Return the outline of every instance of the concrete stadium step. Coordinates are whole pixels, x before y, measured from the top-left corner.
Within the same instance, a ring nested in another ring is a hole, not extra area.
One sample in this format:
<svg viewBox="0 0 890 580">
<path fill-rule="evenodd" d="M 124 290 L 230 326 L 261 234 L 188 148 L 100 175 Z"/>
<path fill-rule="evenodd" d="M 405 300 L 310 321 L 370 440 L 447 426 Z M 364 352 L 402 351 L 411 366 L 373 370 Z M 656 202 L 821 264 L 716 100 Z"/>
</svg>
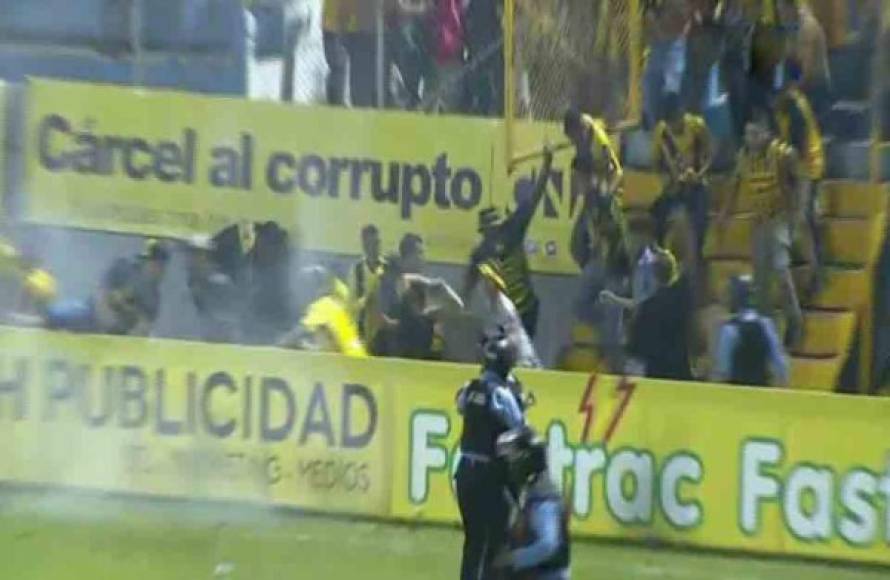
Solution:
<svg viewBox="0 0 890 580">
<path fill-rule="evenodd" d="M 865 265 L 874 262 L 877 258 L 883 241 L 884 225 L 883 214 L 870 218 L 828 218 L 823 228 L 825 247 L 826 260 L 830 262 L 847 264 Z"/>
<path fill-rule="evenodd" d="M 867 296 L 870 285 L 868 270 L 864 268 L 847 268 L 829 265 L 826 269 L 826 280 L 823 289 L 808 306 L 812 308 L 843 311 L 856 309 Z M 711 259 L 708 265 L 708 278 L 711 301 L 720 301 L 725 299 L 727 288 L 731 278 L 738 275 L 751 273 L 751 266 L 749 260 L 739 259 Z"/>
<path fill-rule="evenodd" d="M 624 204 L 626 209 L 648 209 L 661 193 L 662 187 L 661 177 L 657 173 L 636 171 L 629 171 L 625 173 L 624 194 Z"/>
<path fill-rule="evenodd" d="M 810 310 L 805 312 L 805 337 L 802 345 L 794 350 L 794 356 L 811 357 L 832 357 L 836 356 L 845 357 L 849 351 L 854 331 L 856 327 L 856 314 L 850 310 L 841 312 Z"/>
<path fill-rule="evenodd" d="M 871 115 L 871 107 L 868 101 L 839 101 L 834 104 L 825 121 L 826 131 L 840 141 L 851 141 L 868 139 L 872 130 Z"/>
<path fill-rule="evenodd" d="M 822 226 L 825 243 L 826 260 L 830 263 L 840 263 L 850 265 L 864 265 L 874 260 L 881 244 L 883 229 L 883 220 L 879 216 L 872 218 L 828 218 Z M 721 238 L 714 229 L 709 233 L 704 250 L 706 258 L 728 258 L 751 259 L 751 238 L 753 226 L 753 217 L 744 215 L 734 217 L 727 225 Z"/>
<path fill-rule="evenodd" d="M 845 179 L 854 179 L 868 182 L 871 178 L 870 161 L 872 142 L 868 139 L 844 142 L 838 141 L 833 141 L 827 151 L 827 174 L 830 178 Z M 877 179 L 881 181 L 890 180 L 890 148 L 884 147 L 881 151 Z"/>
<path fill-rule="evenodd" d="M 855 310 L 860 307 L 867 298 L 871 288 L 871 283 L 868 268 L 849 268 L 828 266 L 826 270 L 826 283 L 822 290 L 807 307 L 831 310 Z"/>
<path fill-rule="evenodd" d="M 821 358 L 813 357 L 796 357 L 791 358 L 790 384 L 793 389 L 798 390 L 833 392 L 837 383 L 845 361 L 846 356 L 825 357 Z"/>
<path fill-rule="evenodd" d="M 827 216 L 850 218 L 872 217 L 887 210 L 888 188 L 886 184 L 875 184 L 866 182 L 850 180 L 824 180 L 821 185 L 822 206 Z"/>
</svg>

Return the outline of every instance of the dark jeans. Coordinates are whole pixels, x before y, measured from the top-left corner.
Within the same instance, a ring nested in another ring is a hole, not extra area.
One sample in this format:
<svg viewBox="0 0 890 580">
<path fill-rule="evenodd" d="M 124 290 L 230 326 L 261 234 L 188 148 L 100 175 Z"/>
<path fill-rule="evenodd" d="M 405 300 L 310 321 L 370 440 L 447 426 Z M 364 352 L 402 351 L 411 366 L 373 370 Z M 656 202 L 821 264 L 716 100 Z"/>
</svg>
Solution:
<svg viewBox="0 0 890 580">
<path fill-rule="evenodd" d="M 339 34 L 324 32 L 324 50 L 330 70 L 327 87 L 328 104 L 368 108 L 377 106 L 376 70 L 377 66 L 376 57 L 377 53 L 376 38 L 373 33 L 357 33 Z"/>
<path fill-rule="evenodd" d="M 401 76 L 407 100 L 403 105 L 409 109 L 415 109 L 419 107 L 421 102 L 421 81 L 425 79 L 428 86 L 435 67 L 430 54 L 427 37 L 427 28 L 423 18 L 416 18 L 404 22 L 392 39 L 390 50 Z"/>
<path fill-rule="evenodd" d="M 495 580 L 498 576 L 492 565 L 494 559 L 505 544 L 509 519 L 509 504 L 506 497 L 503 472 L 498 465 L 461 458 L 456 475 L 456 486 L 459 507 L 465 535 L 460 580 Z"/>
<path fill-rule="evenodd" d="M 663 245 L 670 216 L 676 210 L 681 207 L 687 212 L 696 238 L 696 250 L 700 259 L 709 221 L 709 198 L 707 189 L 704 185 L 698 184 L 665 191 L 654 203 L 651 209 L 652 215 L 656 222 L 656 236 L 658 243 Z"/>
</svg>

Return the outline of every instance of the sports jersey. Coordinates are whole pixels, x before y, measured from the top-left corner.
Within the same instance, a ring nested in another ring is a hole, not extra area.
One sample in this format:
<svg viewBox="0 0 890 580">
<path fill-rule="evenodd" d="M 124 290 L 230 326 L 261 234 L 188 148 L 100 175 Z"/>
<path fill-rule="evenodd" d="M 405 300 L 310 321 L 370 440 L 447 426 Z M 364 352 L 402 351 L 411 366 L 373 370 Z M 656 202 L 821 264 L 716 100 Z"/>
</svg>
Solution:
<svg viewBox="0 0 890 580">
<path fill-rule="evenodd" d="M 623 169 L 605 127 L 605 123 L 588 115 L 582 115 L 581 119 L 585 127 L 591 134 L 590 150 L 578 152 L 573 160 L 572 168 L 578 171 L 593 174 L 601 178 L 606 177 L 620 181 L 623 177 Z"/>
<path fill-rule="evenodd" d="M 790 100 L 790 107 L 777 107 L 776 118 L 780 138 L 787 143 L 792 144 L 802 157 L 802 168 L 809 179 L 818 180 L 824 176 L 825 166 L 825 155 L 821 132 L 818 121 L 806 96 L 797 88 L 788 89 L 785 98 Z"/>
<path fill-rule="evenodd" d="M 744 148 L 739 154 L 737 166 L 737 175 L 740 181 L 740 195 L 751 200 L 750 204 L 756 216 L 762 219 L 774 217 L 791 209 L 788 205 L 788 199 L 782 183 L 781 166 L 783 162 L 793 155 L 794 148 L 775 138 L 762 153 L 753 153 Z"/>
<path fill-rule="evenodd" d="M 356 317 L 360 334 L 364 339 L 370 343 L 380 328 L 379 315 L 379 302 L 377 294 L 386 263 L 384 259 L 380 258 L 376 267 L 372 268 L 366 259 L 362 259 L 353 266 L 352 272 L 351 289 L 354 300 L 354 313 Z"/>
<path fill-rule="evenodd" d="M 340 300 L 331 296 L 323 296 L 310 305 L 302 321 L 302 325 L 307 329 L 318 334 L 325 330 L 333 343 L 325 346 L 332 351 L 355 357 L 366 357 L 367 353 L 359 337 L 358 330 L 344 303 Z"/>
<path fill-rule="evenodd" d="M 653 141 L 653 156 L 657 166 L 662 167 L 667 161 L 665 152 L 676 165 L 679 173 L 688 168 L 697 171 L 701 170 L 708 156 L 710 143 L 710 138 L 706 124 L 702 117 L 690 114 L 684 114 L 680 132 L 673 131 L 666 121 L 661 121 L 656 125 Z"/>
</svg>

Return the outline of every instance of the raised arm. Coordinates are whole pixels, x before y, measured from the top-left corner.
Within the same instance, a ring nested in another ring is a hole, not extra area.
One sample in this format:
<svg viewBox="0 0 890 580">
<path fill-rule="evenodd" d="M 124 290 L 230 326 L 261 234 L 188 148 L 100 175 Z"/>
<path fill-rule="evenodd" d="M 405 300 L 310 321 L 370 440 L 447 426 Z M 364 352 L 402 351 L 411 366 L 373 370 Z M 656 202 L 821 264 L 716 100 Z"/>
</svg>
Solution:
<svg viewBox="0 0 890 580">
<path fill-rule="evenodd" d="M 590 245 L 591 240 L 587 225 L 590 218 L 590 210 L 587 195 L 582 195 L 582 209 L 577 218 L 574 224 L 571 237 L 570 248 L 571 254 L 573 259 L 580 269 L 583 269 L 587 262 L 589 261 L 591 252 Z"/>
<path fill-rule="evenodd" d="M 543 154 L 543 163 L 534 185 L 532 195 L 519 201 L 516 211 L 507 219 L 505 226 L 508 232 L 515 233 L 516 239 L 511 239 L 506 242 L 511 245 L 522 242 L 530 224 L 545 194 L 548 181 L 551 173 L 553 158 L 553 152 L 549 147 L 545 147 Z"/>
</svg>

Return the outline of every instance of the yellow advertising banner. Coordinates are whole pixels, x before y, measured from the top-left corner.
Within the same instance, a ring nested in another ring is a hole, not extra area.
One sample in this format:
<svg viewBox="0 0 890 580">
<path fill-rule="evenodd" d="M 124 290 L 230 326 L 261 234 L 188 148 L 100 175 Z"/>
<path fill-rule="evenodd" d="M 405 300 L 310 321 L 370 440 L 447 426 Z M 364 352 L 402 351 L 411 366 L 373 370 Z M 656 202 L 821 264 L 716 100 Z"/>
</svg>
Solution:
<svg viewBox="0 0 890 580">
<path fill-rule="evenodd" d="M 387 512 L 390 500 L 388 454 L 385 449 L 385 386 L 370 379 L 367 367 L 329 356 L 295 356 L 290 352 L 271 349 L 241 349 L 175 342 L 104 337 L 87 338 L 36 331 L 0 329 L 0 435 L 6 443 L 0 455 L 0 479 L 5 480 L 154 495 L 280 504 L 314 510 L 379 515 Z"/>
<path fill-rule="evenodd" d="M 552 478 L 561 486 L 572 514 L 572 529 L 576 535 L 661 541 L 673 544 L 777 554 L 890 563 L 890 455 L 887 443 L 890 402 L 782 391 L 760 390 L 649 381 L 623 382 L 616 378 L 530 371 L 521 377 L 540 402 L 529 411 L 530 422 L 547 438 Z M 396 450 L 393 513 L 396 518 L 441 522 L 459 522 L 452 477 L 458 465 L 461 419 L 453 409 L 455 384 L 440 384 L 428 371 L 406 397 L 397 397 Z"/>
<path fill-rule="evenodd" d="M 274 220 L 295 233 L 305 249 L 358 255 L 360 227 L 371 222 L 381 229 L 385 245 L 394 249 L 403 234 L 413 232 L 426 238 L 428 258 L 439 262 L 465 264 L 477 240 L 477 213 L 489 205 L 515 210 L 519 198 L 530 193 L 537 169 L 534 163 L 522 167 L 509 178 L 503 162 L 502 124 L 493 120 L 319 107 L 302 107 L 175 93 L 32 79 L 27 91 L 26 219 L 44 224 L 178 238 L 213 231 L 242 219 Z M 569 151 L 561 152 L 526 242 L 534 270 L 553 272 L 576 272 L 569 254 L 571 224 L 581 205 L 570 198 Z M 517 146 L 523 150 L 562 140 L 560 126 L 529 124 L 517 128 Z"/>
<path fill-rule="evenodd" d="M 163 496 L 258 502 L 316 510 L 428 522 L 458 522 L 452 475 L 458 466 L 461 419 L 454 409 L 456 390 L 478 372 L 470 366 L 375 359 L 358 360 L 329 355 L 158 340 L 61 335 L 35 330 L 0 329 L 0 435 L 7 443 L 0 454 L 0 480 Z M 564 491 L 576 536 L 655 540 L 679 545 L 890 564 L 890 425 L 890 401 L 779 390 L 746 389 L 534 371 L 520 377 L 538 399 L 528 418 L 548 440 L 551 475 Z"/>
</svg>

